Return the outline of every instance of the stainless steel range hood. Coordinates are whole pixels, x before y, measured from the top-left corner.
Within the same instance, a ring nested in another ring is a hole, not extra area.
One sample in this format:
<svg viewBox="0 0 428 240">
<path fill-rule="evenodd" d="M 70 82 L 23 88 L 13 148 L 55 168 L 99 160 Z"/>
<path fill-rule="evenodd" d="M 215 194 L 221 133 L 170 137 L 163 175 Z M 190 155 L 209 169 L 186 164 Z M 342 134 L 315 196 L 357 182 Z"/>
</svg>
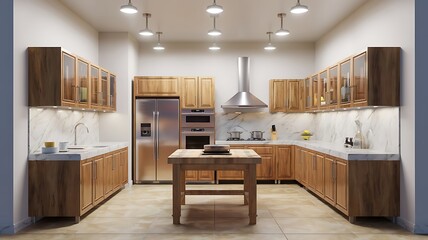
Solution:
<svg viewBox="0 0 428 240">
<path fill-rule="evenodd" d="M 249 83 L 249 75 L 250 69 L 249 65 L 250 61 L 249 57 L 238 57 L 238 92 L 234 96 L 221 106 L 223 108 L 228 109 L 245 108 L 245 109 L 264 108 L 268 106 L 251 93 L 250 94 Z"/>
</svg>

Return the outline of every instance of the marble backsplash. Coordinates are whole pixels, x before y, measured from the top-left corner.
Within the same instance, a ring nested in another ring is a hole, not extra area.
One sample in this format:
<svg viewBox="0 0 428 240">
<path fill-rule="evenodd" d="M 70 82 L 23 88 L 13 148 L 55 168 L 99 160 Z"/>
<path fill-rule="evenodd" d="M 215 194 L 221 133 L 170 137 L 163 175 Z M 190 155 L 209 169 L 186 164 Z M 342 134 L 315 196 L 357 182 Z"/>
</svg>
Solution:
<svg viewBox="0 0 428 240">
<path fill-rule="evenodd" d="M 282 140 L 286 139 L 295 140 L 301 139 L 300 135 L 303 130 L 308 129 L 313 133 L 312 140 L 319 140 L 332 143 L 338 146 L 343 146 L 346 137 L 354 137 L 357 130 L 356 119 L 362 123 L 361 131 L 364 139 L 365 148 L 399 153 L 399 108 L 371 108 L 369 109 L 313 113 L 298 113 L 294 114 L 259 112 L 249 113 L 228 113 L 216 112 L 216 139 L 225 140 L 229 136 L 228 131 L 242 131 L 241 137 L 245 139 L 250 138 L 250 132 L 255 130 L 264 131 L 264 136 L 267 140 L 271 140 L 270 131 L 272 125 L 276 126 L 278 139 Z"/>
<path fill-rule="evenodd" d="M 29 152 L 32 153 L 38 151 L 40 151 L 45 141 L 53 141 L 57 143 L 63 141 L 69 142 L 70 145 L 74 144 L 74 126 L 78 123 L 83 123 L 90 129 L 88 134 L 84 126 L 78 126 L 77 131 L 77 145 L 93 144 L 99 142 L 99 117 L 97 112 L 88 112 L 68 110 L 63 110 L 44 108 L 30 108 L 29 113 Z"/>
</svg>

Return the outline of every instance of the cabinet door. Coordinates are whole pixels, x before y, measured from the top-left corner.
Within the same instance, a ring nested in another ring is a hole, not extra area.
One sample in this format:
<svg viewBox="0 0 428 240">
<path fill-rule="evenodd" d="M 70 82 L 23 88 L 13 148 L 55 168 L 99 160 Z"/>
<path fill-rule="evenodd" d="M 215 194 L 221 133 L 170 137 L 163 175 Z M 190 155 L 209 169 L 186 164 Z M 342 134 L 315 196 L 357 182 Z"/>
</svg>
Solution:
<svg viewBox="0 0 428 240">
<path fill-rule="evenodd" d="M 305 101 L 304 99 L 305 105 L 305 110 L 310 110 L 312 107 L 312 94 L 311 83 L 310 78 L 306 78 L 304 81 L 304 93 Z"/>
<path fill-rule="evenodd" d="M 201 108 L 213 108 L 215 107 L 214 98 L 214 79 L 212 78 L 201 77 L 199 78 L 198 89 L 198 107 Z"/>
<path fill-rule="evenodd" d="M 338 101 L 338 67 L 336 66 L 329 68 L 329 72 L 328 76 L 329 82 L 328 84 L 329 90 L 328 89 L 329 94 L 327 98 L 328 100 L 328 104 L 333 108 L 337 107 Z"/>
<path fill-rule="evenodd" d="M 334 206 L 335 205 L 336 197 L 335 199 L 336 192 L 335 170 L 334 172 L 335 165 L 335 161 L 332 157 L 326 156 L 324 160 L 324 199 L 328 202 Z"/>
<path fill-rule="evenodd" d="M 286 95 L 286 111 L 289 112 L 300 112 L 302 108 L 301 102 L 301 91 L 302 81 L 298 80 L 287 80 Z"/>
<path fill-rule="evenodd" d="M 339 86 L 340 100 L 340 107 L 350 107 L 351 99 L 350 89 L 351 85 L 351 65 L 350 60 L 348 60 L 341 63 L 340 64 L 340 70 L 339 68 L 340 74 Z"/>
<path fill-rule="evenodd" d="M 328 107 L 328 98 L 329 94 L 328 90 L 328 86 L 327 69 L 319 74 L 320 88 L 320 108 L 324 108 Z"/>
<path fill-rule="evenodd" d="M 284 80 L 270 80 L 270 101 L 269 108 L 270 112 L 285 112 L 286 110 L 286 81 Z"/>
<path fill-rule="evenodd" d="M 296 146 L 295 149 L 294 159 L 295 161 L 295 171 L 294 169 L 295 174 L 295 178 L 298 182 L 302 183 L 302 173 L 303 169 L 302 156 L 302 152 L 301 148 Z"/>
<path fill-rule="evenodd" d="M 352 97 L 354 105 L 358 106 L 367 105 L 368 85 L 367 77 L 366 58 L 366 54 L 365 52 L 353 58 L 353 80 Z"/>
<path fill-rule="evenodd" d="M 112 176 L 113 170 L 112 172 L 113 166 L 113 155 L 109 154 L 104 157 L 104 194 L 107 195 L 111 193 L 113 189 Z"/>
<path fill-rule="evenodd" d="M 75 57 L 70 54 L 63 52 L 62 53 L 62 64 L 63 62 L 62 69 L 62 100 L 64 105 L 69 106 L 73 106 L 76 102 L 76 57 Z"/>
<path fill-rule="evenodd" d="M 182 93 L 181 98 L 182 108 L 198 108 L 198 93 L 197 95 L 198 89 L 198 78 L 196 77 L 184 77 L 181 79 Z"/>
<path fill-rule="evenodd" d="M 108 81 L 109 79 L 108 72 L 102 69 L 101 70 L 101 80 L 100 93 L 101 97 L 100 98 L 100 104 L 102 107 L 106 107 L 109 105 L 107 104 L 108 98 Z"/>
<path fill-rule="evenodd" d="M 96 203 L 102 200 L 104 196 L 104 159 L 103 157 L 99 157 L 93 160 L 94 167 L 94 182 L 93 187 L 94 195 L 93 200 L 94 198 L 94 203 Z"/>
<path fill-rule="evenodd" d="M 108 93 L 109 98 L 108 103 L 108 107 L 112 110 L 116 110 L 116 76 L 110 73 L 109 80 L 109 86 Z"/>
<path fill-rule="evenodd" d="M 273 147 L 264 147 L 252 146 L 248 146 L 249 149 L 253 149 L 255 152 L 261 156 L 261 163 L 256 165 L 256 173 L 257 179 L 264 180 L 274 180 L 275 178 L 275 164 L 273 156 Z"/>
<path fill-rule="evenodd" d="M 186 181 L 197 181 L 198 179 L 198 171 L 194 170 L 186 170 L 185 173 L 185 177 Z"/>
<path fill-rule="evenodd" d="M 176 77 L 134 77 L 134 92 L 135 96 L 180 96 L 179 79 Z"/>
<path fill-rule="evenodd" d="M 89 63 L 78 58 L 77 63 L 77 101 L 79 105 L 79 107 L 85 107 L 85 108 L 89 107 L 89 96 L 90 92 L 89 77 Z"/>
<path fill-rule="evenodd" d="M 336 207 L 340 210 L 345 213 L 347 213 L 348 209 L 348 171 L 347 162 L 338 159 L 336 162 Z"/>
<path fill-rule="evenodd" d="M 315 154 L 314 160 L 315 166 L 314 165 L 315 177 L 315 190 L 318 195 L 322 197 L 323 197 L 324 193 L 324 157 L 323 155 Z"/>
<path fill-rule="evenodd" d="M 277 180 L 286 179 L 294 179 L 294 160 L 292 157 L 292 148 L 289 146 L 278 146 L 276 149 L 276 153 L 275 157 L 277 164 L 277 171 L 276 178 Z"/>
<path fill-rule="evenodd" d="M 217 179 L 220 180 L 243 180 L 243 171 L 239 171 L 229 170 L 226 171 L 222 170 L 218 170 L 217 173 Z M 244 145 L 230 145 L 230 149 L 244 149 L 247 147 Z"/>
<path fill-rule="evenodd" d="M 315 75 L 311 77 L 311 88 L 312 96 L 311 94 L 312 98 L 311 96 L 312 101 L 311 105 L 312 109 L 318 109 L 319 105 L 320 96 L 319 95 L 319 82 L 318 75 Z"/>
<path fill-rule="evenodd" d="M 100 91 L 100 69 L 97 67 L 93 65 L 91 65 L 90 73 L 91 83 L 90 92 L 91 90 L 91 96 L 90 101 L 92 109 L 93 108 L 97 108 L 100 104 L 100 96 L 101 98 Z"/>
<path fill-rule="evenodd" d="M 214 171 L 198 171 L 198 180 L 201 181 L 214 181 Z"/>
<path fill-rule="evenodd" d="M 121 185 L 127 184 L 128 182 L 128 150 L 125 150 L 120 152 L 120 179 Z"/>
<path fill-rule="evenodd" d="M 315 188 L 316 177 L 315 168 L 315 154 L 311 153 L 312 152 L 305 151 L 306 169 L 307 169 L 306 174 L 307 172 L 307 180 L 308 178 L 307 186 L 312 190 L 316 189 Z"/>
<path fill-rule="evenodd" d="M 120 162 L 120 152 L 116 152 L 118 153 L 113 154 L 113 162 L 112 175 L 113 189 L 116 189 L 120 187 L 121 183 L 121 181 L 119 177 L 120 173 L 120 168 L 119 170 Z"/>
<path fill-rule="evenodd" d="M 80 204 L 82 212 L 91 207 L 93 202 L 93 161 L 91 160 L 87 160 L 81 163 L 81 185 L 80 189 L 81 193 L 81 204 Z"/>
</svg>

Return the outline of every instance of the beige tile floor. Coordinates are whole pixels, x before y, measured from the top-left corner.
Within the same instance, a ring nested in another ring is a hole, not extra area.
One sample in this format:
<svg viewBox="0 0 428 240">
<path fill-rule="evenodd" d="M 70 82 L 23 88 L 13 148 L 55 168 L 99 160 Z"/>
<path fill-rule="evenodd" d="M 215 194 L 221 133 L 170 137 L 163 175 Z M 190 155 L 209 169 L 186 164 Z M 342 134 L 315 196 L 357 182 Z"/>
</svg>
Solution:
<svg viewBox="0 0 428 240">
<path fill-rule="evenodd" d="M 257 224 L 252 226 L 248 225 L 247 206 L 243 206 L 243 196 L 187 196 L 187 203 L 182 209 L 181 225 L 172 225 L 172 189 L 171 185 L 136 185 L 124 189 L 109 200 L 83 217 L 79 224 L 74 224 L 74 218 L 45 218 L 14 236 L 0 236 L 5 239 L 33 239 L 37 240 L 56 239 L 142 239 L 146 240 L 157 239 L 195 239 L 200 240 L 223 239 L 310 240 L 330 240 L 367 239 L 371 240 L 408 239 L 428 239 L 428 236 L 413 235 L 383 218 L 370 218 L 358 219 L 357 224 L 351 224 L 341 215 L 299 186 L 292 184 L 270 185 L 261 183 L 258 187 L 258 213 Z M 242 189 L 242 185 L 226 185 L 188 185 L 188 189 Z"/>
</svg>

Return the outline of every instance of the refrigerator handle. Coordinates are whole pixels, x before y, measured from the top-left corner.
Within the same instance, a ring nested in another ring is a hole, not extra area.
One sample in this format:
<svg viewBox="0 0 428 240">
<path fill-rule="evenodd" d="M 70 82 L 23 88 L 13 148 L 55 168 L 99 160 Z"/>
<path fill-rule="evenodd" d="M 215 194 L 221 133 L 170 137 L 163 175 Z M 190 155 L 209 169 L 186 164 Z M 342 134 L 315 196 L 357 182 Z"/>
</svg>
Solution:
<svg viewBox="0 0 428 240">
<path fill-rule="evenodd" d="M 157 130 L 156 124 L 157 126 L 156 113 L 157 112 L 153 111 L 153 125 L 155 126 L 151 126 L 154 128 L 152 132 L 153 133 L 154 145 L 153 151 L 154 151 L 153 155 L 155 160 L 157 160 L 157 152 L 158 154 L 157 147 L 157 134 L 156 130 Z"/>
<path fill-rule="evenodd" d="M 156 141 L 157 157 L 159 154 L 159 111 L 157 111 L 156 122 Z"/>
</svg>

